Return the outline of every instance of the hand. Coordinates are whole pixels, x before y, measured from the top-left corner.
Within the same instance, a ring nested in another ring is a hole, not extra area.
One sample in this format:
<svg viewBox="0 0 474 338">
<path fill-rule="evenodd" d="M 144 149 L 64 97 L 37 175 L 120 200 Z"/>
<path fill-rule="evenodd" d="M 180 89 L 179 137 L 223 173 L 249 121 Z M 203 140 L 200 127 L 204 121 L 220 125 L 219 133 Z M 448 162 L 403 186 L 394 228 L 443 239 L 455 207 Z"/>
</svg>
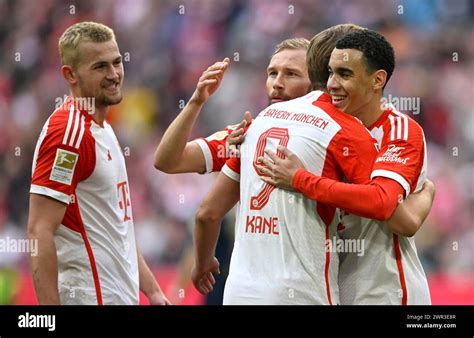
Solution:
<svg viewBox="0 0 474 338">
<path fill-rule="evenodd" d="M 422 190 L 426 190 L 432 195 L 433 199 L 435 199 L 434 198 L 436 191 L 434 183 L 431 180 L 427 179 L 423 185 Z"/>
<path fill-rule="evenodd" d="M 199 79 L 198 83 L 190 101 L 193 101 L 201 105 L 205 103 L 208 99 L 218 88 L 221 82 L 225 72 L 228 67 L 230 63 L 230 59 L 226 57 L 223 61 L 215 63 L 206 70 Z"/>
<path fill-rule="evenodd" d="M 251 124 L 253 120 L 250 112 L 246 111 L 244 115 L 244 120 L 238 124 L 236 128 L 229 135 L 226 140 L 227 157 L 239 157 L 240 153 L 238 147 L 242 143 L 245 136 L 245 128 Z"/>
<path fill-rule="evenodd" d="M 194 266 L 192 270 L 192 280 L 195 287 L 201 294 L 206 295 L 213 291 L 213 286 L 215 283 L 215 279 L 212 273 L 220 274 L 219 266 L 219 262 L 215 256 L 207 266 L 202 267 Z"/>
<path fill-rule="evenodd" d="M 148 298 L 150 305 L 172 305 L 171 303 L 163 293 L 160 288 L 160 290 L 155 292 L 148 296 Z"/>
<path fill-rule="evenodd" d="M 257 166 L 257 169 L 265 176 L 261 176 L 262 181 L 277 187 L 289 190 L 293 190 L 292 182 L 295 174 L 298 169 L 305 167 L 296 155 L 286 148 L 282 146 L 278 146 L 278 152 L 286 157 L 282 158 L 270 150 L 266 150 L 265 153 L 271 158 L 259 157 L 258 159 L 264 166 Z"/>
</svg>

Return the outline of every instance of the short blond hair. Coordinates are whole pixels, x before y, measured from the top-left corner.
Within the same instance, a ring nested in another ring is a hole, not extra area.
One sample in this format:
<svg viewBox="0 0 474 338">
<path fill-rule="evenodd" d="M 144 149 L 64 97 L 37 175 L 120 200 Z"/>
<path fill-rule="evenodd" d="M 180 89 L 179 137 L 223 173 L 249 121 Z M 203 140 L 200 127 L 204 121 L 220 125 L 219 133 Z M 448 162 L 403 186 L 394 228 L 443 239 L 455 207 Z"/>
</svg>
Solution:
<svg viewBox="0 0 474 338">
<path fill-rule="evenodd" d="M 306 51 L 308 48 L 310 41 L 304 38 L 290 38 L 292 39 L 287 39 L 281 42 L 277 45 L 273 54 L 273 56 L 278 53 L 284 50 L 296 50 L 301 49 Z"/>
<path fill-rule="evenodd" d="M 67 28 L 60 38 L 58 46 L 62 65 L 68 65 L 74 68 L 79 64 L 80 56 L 78 45 L 82 42 L 88 41 L 93 42 L 106 42 L 111 40 L 115 40 L 115 35 L 112 29 L 106 25 L 94 22 L 79 22 Z"/>
<path fill-rule="evenodd" d="M 306 59 L 309 77 L 312 85 L 313 90 L 325 90 L 327 81 L 329 76 L 328 66 L 331 54 L 335 46 L 337 41 L 349 33 L 366 30 L 366 28 L 353 24 L 340 24 L 331 27 L 319 33 L 312 38 L 308 47 Z"/>
</svg>

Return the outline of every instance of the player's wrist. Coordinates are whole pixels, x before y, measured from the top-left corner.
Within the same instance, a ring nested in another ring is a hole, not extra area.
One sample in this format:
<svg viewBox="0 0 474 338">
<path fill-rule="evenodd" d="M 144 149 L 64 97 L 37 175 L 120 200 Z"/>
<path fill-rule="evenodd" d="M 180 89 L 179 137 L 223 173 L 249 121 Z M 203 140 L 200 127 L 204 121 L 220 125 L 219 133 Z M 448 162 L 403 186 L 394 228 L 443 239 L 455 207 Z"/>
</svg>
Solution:
<svg viewBox="0 0 474 338">
<path fill-rule="evenodd" d="M 196 92 L 195 91 L 188 102 L 188 105 L 193 105 L 200 108 L 201 107 L 202 107 L 207 100 L 203 98 Z"/>
<path fill-rule="evenodd" d="M 299 187 L 300 180 L 301 176 L 306 170 L 303 168 L 298 168 L 294 173 L 292 179 L 292 186 L 295 191 L 300 192 Z"/>
</svg>

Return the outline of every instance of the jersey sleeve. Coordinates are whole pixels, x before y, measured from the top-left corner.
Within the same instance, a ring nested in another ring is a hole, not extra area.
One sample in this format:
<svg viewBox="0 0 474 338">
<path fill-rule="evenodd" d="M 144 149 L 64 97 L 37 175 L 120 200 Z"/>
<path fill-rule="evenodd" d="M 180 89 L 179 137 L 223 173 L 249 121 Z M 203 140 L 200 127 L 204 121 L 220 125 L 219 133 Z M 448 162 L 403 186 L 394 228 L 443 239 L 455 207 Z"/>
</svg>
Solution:
<svg viewBox="0 0 474 338">
<path fill-rule="evenodd" d="M 227 176 L 235 181 L 240 182 L 240 157 L 232 157 L 227 160 L 223 168 L 222 167 L 222 172 Z"/>
<path fill-rule="evenodd" d="M 424 162 L 425 154 L 424 138 L 422 128 L 414 122 L 410 120 L 406 134 L 400 133 L 399 138 L 396 131 L 385 136 L 381 149 L 376 158 L 371 174 L 371 178 L 380 177 L 384 177 L 392 179 L 399 183 L 403 187 L 406 197 L 415 190 L 417 183 Z"/>
<path fill-rule="evenodd" d="M 85 136 L 83 130 L 81 136 L 81 128 L 85 128 L 84 123 L 76 129 L 77 133 L 82 139 L 75 142 L 63 142 L 66 138 L 64 133 L 68 132 L 64 126 L 58 126 L 53 124 L 44 129 L 38 142 L 33 165 L 30 193 L 44 195 L 50 197 L 68 205 L 78 183 L 90 175 L 95 164 L 95 147 L 92 145 L 89 137 Z"/>
<path fill-rule="evenodd" d="M 328 155 L 331 156 L 333 161 L 350 183 L 361 184 L 368 184 L 370 180 L 370 175 L 375 158 L 377 154 L 376 141 L 364 127 L 347 132 L 343 130 L 337 134 L 330 143 L 328 147 Z"/>
<path fill-rule="evenodd" d="M 202 151 L 205 159 L 206 165 L 206 173 L 221 171 L 226 163 L 226 161 L 230 159 L 230 154 L 227 148 L 227 140 L 230 134 L 236 129 L 238 125 L 230 125 L 223 130 L 215 133 L 205 138 L 199 138 L 193 141 L 198 144 Z M 248 129 L 250 125 L 249 123 L 244 129 L 244 135 Z"/>
<path fill-rule="evenodd" d="M 198 144 L 202 151 L 205 159 L 206 167 L 206 173 L 216 172 L 221 170 L 225 163 L 227 158 L 226 143 L 228 137 L 232 130 L 226 128 L 225 130 L 217 132 L 211 135 L 206 138 L 199 138 L 193 141 Z"/>
<path fill-rule="evenodd" d="M 297 171 L 293 180 L 293 186 L 296 191 L 302 193 L 308 198 L 343 209 L 359 216 L 382 220 L 388 219 L 396 208 L 399 192 L 403 191 L 396 182 L 381 178 L 369 183 L 369 177 L 374 159 L 377 153 L 374 140 L 367 135 L 364 127 L 360 134 L 347 133 L 343 132 L 333 139 L 329 146 L 325 166 L 336 167 L 352 184 L 340 182 L 332 178 L 317 176 L 303 169 Z"/>
</svg>

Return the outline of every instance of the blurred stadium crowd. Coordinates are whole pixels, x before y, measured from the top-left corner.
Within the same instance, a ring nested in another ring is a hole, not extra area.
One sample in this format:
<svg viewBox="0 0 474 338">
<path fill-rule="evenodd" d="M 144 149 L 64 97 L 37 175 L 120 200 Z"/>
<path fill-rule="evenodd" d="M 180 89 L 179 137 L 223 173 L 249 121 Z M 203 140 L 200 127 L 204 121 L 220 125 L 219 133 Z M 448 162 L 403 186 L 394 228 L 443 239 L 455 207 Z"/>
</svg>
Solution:
<svg viewBox="0 0 474 338">
<path fill-rule="evenodd" d="M 435 183 L 437 191 L 432 211 L 416 238 L 419 253 L 428 276 L 437 284 L 441 279 L 469 287 L 474 299 L 474 231 L 473 223 L 474 98 L 474 3 L 469 0 L 409 0 L 385 1 L 363 0 L 352 1 L 334 0 L 108 0 L 95 1 L 25 0 L 0 0 L 0 238 L 26 238 L 29 190 L 33 152 L 42 125 L 66 92 L 66 84 L 60 74 L 57 46 L 59 36 L 70 24 L 85 20 L 99 21 L 113 28 L 125 60 L 124 102 L 111 108 L 109 117 L 126 156 L 138 243 L 148 261 L 158 267 L 175 266 L 191 239 L 190 225 L 195 211 L 215 178 L 211 175 L 166 175 L 153 169 L 153 153 L 163 132 L 190 96 L 202 71 L 214 62 L 228 56 L 233 60 L 221 87 L 204 108 L 194 131 L 194 137 L 205 136 L 241 120 L 246 109 L 255 115 L 267 105 L 265 89 L 266 67 L 275 45 L 283 39 L 294 37 L 310 38 L 321 30 L 338 23 L 351 22 L 381 31 L 395 47 L 397 62 L 395 72 L 385 92 L 393 97 L 419 98 L 421 105 L 419 115 L 409 112 L 424 128 L 428 146 L 428 177 Z M 21 276 L 29 275 L 28 260 L 25 254 L 0 253 L 0 303 L 7 302 L 14 290 L 21 289 Z"/>
</svg>

